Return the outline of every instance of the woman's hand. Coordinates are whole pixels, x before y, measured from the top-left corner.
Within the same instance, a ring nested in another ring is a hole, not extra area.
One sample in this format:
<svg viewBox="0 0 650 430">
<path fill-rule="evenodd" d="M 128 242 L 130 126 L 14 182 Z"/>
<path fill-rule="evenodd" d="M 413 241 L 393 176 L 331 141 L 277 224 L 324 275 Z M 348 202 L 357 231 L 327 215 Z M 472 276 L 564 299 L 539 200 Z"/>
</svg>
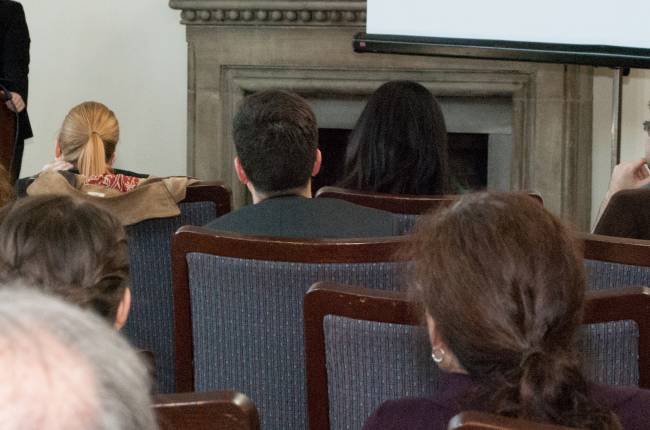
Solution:
<svg viewBox="0 0 650 430">
<path fill-rule="evenodd" d="M 7 101 L 6 104 L 9 109 L 14 112 L 20 113 L 24 110 L 26 106 L 24 101 L 20 95 L 20 94 L 13 92 L 11 92 L 11 101 Z"/>
</svg>

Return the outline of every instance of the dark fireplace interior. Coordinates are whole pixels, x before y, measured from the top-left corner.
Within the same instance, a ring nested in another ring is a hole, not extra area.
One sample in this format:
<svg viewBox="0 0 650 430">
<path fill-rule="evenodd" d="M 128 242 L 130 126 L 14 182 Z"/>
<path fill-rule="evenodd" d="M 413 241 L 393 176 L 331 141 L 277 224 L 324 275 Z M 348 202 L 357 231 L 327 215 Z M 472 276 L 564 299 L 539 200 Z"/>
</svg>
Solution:
<svg viewBox="0 0 650 430">
<path fill-rule="evenodd" d="M 488 135 L 471 133 L 449 133 L 449 168 L 457 186 L 461 189 L 475 190 L 487 188 L 487 180 Z M 323 161 L 320 173 L 313 179 L 312 186 L 314 192 L 321 187 L 329 185 L 335 185 L 342 175 L 347 141 L 350 130 L 330 128 L 319 128 L 319 146 L 323 153 Z"/>
</svg>

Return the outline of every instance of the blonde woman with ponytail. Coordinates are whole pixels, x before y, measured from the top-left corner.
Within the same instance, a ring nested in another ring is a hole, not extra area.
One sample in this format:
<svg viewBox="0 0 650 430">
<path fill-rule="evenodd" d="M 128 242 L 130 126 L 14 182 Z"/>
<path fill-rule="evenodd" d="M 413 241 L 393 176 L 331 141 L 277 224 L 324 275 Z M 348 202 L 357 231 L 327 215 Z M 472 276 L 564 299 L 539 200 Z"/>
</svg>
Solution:
<svg viewBox="0 0 650 430">
<path fill-rule="evenodd" d="M 115 151 L 119 138 L 119 125 L 114 113 L 101 103 L 95 102 L 84 102 L 71 110 L 65 118 L 57 141 L 56 150 L 57 159 L 61 159 L 76 167 L 80 174 L 86 176 L 98 176 L 112 173 L 111 166 L 115 155 Z"/>
<path fill-rule="evenodd" d="M 584 263 L 573 237 L 561 222 L 526 195 L 478 193 L 464 196 L 457 204 L 423 219 L 413 235 L 408 252 L 415 262 L 412 282 L 414 294 L 422 303 L 428 328 L 433 360 L 442 372 L 438 390 L 432 397 L 397 400 L 384 403 L 365 423 L 364 430 L 383 429 L 444 430 L 453 416 L 464 410 L 476 410 L 538 422 L 591 430 L 638 430 L 650 428 L 647 412 L 650 407 L 650 391 L 631 387 L 610 387 L 589 383 L 582 374 L 580 355 L 576 349 L 577 333 L 583 314 L 585 287 Z"/>
<path fill-rule="evenodd" d="M 71 109 L 65 118 L 58 136 L 55 149 L 56 160 L 43 168 L 43 172 L 60 171 L 73 186 L 86 185 L 94 185 L 107 187 L 122 192 L 130 191 L 139 184 L 141 177 L 146 179 L 147 175 L 112 168 L 120 133 L 118 121 L 114 113 L 100 102 L 89 101 L 80 104 Z M 38 176 L 19 180 L 16 188 L 19 196 L 27 195 L 27 188 Z"/>
</svg>

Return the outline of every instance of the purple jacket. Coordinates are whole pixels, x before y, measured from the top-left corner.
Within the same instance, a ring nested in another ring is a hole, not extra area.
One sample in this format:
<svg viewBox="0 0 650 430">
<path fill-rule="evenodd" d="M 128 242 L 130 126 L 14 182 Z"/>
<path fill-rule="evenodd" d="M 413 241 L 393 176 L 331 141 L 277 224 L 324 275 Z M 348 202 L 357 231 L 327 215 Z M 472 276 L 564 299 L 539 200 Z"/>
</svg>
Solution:
<svg viewBox="0 0 650 430">
<path fill-rule="evenodd" d="M 451 418 L 464 410 L 481 410 L 480 406 L 473 405 L 469 406 L 460 404 L 466 399 L 466 394 L 476 386 L 468 376 L 459 374 L 450 374 L 442 373 L 439 389 L 432 398 L 410 398 L 388 401 L 382 404 L 365 423 L 363 429 L 368 430 L 380 429 L 385 430 L 399 429 L 420 430 L 446 430 Z M 650 429 L 650 391 L 632 387 L 613 387 L 593 384 L 591 388 L 591 395 L 594 400 L 615 412 L 625 430 L 645 430 Z"/>
</svg>

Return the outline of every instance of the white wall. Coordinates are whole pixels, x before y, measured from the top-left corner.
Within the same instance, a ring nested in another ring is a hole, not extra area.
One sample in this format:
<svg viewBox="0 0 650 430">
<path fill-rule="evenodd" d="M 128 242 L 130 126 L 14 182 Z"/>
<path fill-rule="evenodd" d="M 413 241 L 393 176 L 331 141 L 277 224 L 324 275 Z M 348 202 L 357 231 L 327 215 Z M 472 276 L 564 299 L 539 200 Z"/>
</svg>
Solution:
<svg viewBox="0 0 650 430">
<path fill-rule="evenodd" d="M 121 138 L 117 150 L 116 167 L 158 175 L 186 175 L 186 113 L 187 51 L 184 26 L 180 25 L 180 12 L 170 9 L 166 0 L 21 0 L 25 10 L 32 39 L 29 110 L 35 138 L 27 141 L 21 176 L 33 174 L 53 158 L 54 144 L 61 122 L 70 108 L 83 101 L 92 100 L 103 102 L 116 113 L 121 126 Z"/>
<path fill-rule="evenodd" d="M 604 68 L 600 68 L 595 71 L 594 88 L 594 107 L 592 185 L 592 224 L 608 186 L 610 173 L 611 133 L 612 93 L 613 71 Z M 627 161 L 645 156 L 644 144 L 648 139 L 648 135 L 643 130 L 642 123 L 650 118 L 650 111 L 648 107 L 650 100 L 650 70 L 643 70 L 633 69 L 629 77 L 624 77 L 621 149 L 621 161 Z"/>
</svg>

